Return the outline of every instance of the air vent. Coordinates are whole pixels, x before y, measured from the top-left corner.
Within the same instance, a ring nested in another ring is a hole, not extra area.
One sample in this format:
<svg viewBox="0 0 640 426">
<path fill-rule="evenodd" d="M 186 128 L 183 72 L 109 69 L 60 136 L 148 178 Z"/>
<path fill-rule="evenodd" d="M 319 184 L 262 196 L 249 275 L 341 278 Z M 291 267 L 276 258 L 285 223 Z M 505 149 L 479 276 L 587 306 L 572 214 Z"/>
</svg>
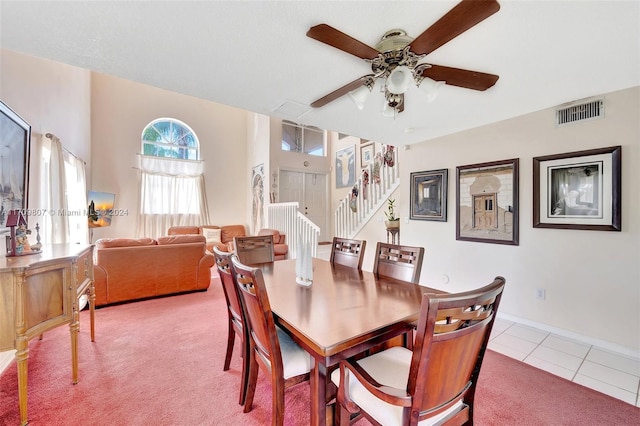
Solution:
<svg viewBox="0 0 640 426">
<path fill-rule="evenodd" d="M 562 106 L 556 110 L 556 125 L 563 125 L 591 119 L 600 118 L 604 116 L 604 98 L 599 98 L 597 99 L 590 99 L 590 100 L 574 102 L 570 104 Z"/>
</svg>

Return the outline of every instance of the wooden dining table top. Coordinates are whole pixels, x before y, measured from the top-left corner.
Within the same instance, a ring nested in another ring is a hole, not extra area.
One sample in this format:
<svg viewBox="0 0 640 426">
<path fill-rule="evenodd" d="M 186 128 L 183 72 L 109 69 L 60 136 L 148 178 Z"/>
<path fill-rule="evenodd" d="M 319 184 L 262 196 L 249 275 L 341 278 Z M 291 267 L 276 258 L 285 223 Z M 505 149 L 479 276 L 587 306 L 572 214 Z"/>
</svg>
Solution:
<svg viewBox="0 0 640 426">
<path fill-rule="evenodd" d="M 371 272 L 333 264 L 325 260 L 313 258 L 313 282 L 309 288 L 296 283 L 295 260 L 284 260 L 262 265 L 262 270 L 271 307 L 278 324 L 289 332 L 295 340 L 324 365 L 332 365 L 351 355 L 349 350 L 383 335 L 398 335 L 417 321 L 423 293 L 428 292 L 442 293 L 437 290 L 411 283 L 378 277 Z"/>
</svg>

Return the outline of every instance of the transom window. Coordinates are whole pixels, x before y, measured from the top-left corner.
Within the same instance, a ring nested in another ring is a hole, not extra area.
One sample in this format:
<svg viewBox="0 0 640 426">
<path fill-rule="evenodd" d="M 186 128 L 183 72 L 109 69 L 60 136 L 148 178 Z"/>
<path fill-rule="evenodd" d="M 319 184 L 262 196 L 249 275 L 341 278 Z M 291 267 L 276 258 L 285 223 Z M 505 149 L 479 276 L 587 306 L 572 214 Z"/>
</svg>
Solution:
<svg viewBox="0 0 640 426">
<path fill-rule="evenodd" d="M 194 133 L 186 124 L 174 119 L 166 118 L 161 118 L 155 120 L 145 127 L 142 136 L 143 154 L 149 156 L 193 160 L 199 159 L 199 144 L 197 138 Z"/>
<path fill-rule="evenodd" d="M 287 151 L 298 152 L 316 156 L 325 156 L 325 132 L 317 127 L 309 126 L 305 126 L 284 120 L 282 126 L 282 150 Z"/>
</svg>

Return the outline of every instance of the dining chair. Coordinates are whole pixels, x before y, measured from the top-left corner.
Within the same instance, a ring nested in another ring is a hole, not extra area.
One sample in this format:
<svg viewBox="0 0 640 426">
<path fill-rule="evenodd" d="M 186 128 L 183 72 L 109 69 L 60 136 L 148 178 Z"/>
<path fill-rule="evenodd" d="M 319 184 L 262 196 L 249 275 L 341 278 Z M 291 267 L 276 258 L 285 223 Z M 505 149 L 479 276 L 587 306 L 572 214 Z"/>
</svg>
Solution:
<svg viewBox="0 0 640 426">
<path fill-rule="evenodd" d="M 473 411 L 476 386 L 482 363 L 505 284 L 505 278 L 496 277 L 493 282 L 479 289 L 455 294 L 423 294 L 415 344 L 412 350 L 397 346 L 356 361 L 348 360 L 340 362 L 339 368 L 332 373 L 331 379 L 338 386 L 339 424 L 344 426 L 364 415 L 371 423 L 389 426 L 400 425 L 416 425 L 420 422 L 428 420 L 425 424 L 452 425 L 473 424 Z"/>
<path fill-rule="evenodd" d="M 275 258 L 274 251 L 274 244 L 273 235 L 269 234 L 270 235 L 246 236 L 237 236 L 234 238 L 235 252 L 241 262 L 246 265 L 255 265 L 257 264 L 273 262 Z"/>
<path fill-rule="evenodd" d="M 338 264 L 359 269 L 360 270 L 362 265 L 366 244 L 366 240 L 345 239 L 347 238 L 334 237 L 333 239 L 330 260 L 331 264 Z"/>
<path fill-rule="evenodd" d="M 379 276 L 386 277 L 418 284 L 420 276 L 424 254 L 424 247 L 404 246 L 380 242 L 378 242 L 376 248 L 373 273 Z"/>
<path fill-rule="evenodd" d="M 424 247 L 404 246 L 380 242 L 376 245 L 373 273 L 380 277 L 384 277 L 419 284 L 419 282 L 424 254 Z M 386 343 L 374 348 L 370 349 L 370 354 L 394 345 L 400 344 L 411 350 L 414 339 L 413 329 L 410 329 L 402 336 L 392 339 Z"/>
<path fill-rule="evenodd" d="M 232 253 L 222 251 L 217 247 L 213 245 L 213 252 L 224 293 L 227 307 L 228 321 L 228 333 L 226 353 L 223 370 L 229 371 L 236 335 L 239 337 L 241 345 L 242 368 L 240 390 L 239 404 L 242 405 L 245 403 L 249 369 L 249 361 L 248 350 L 249 344 L 248 329 L 244 312 L 241 304 L 237 286 L 235 283 L 231 269 L 231 257 Z"/>
<path fill-rule="evenodd" d="M 311 357 L 306 351 L 296 344 L 286 332 L 275 325 L 261 269 L 243 265 L 235 254 L 231 259 L 232 269 L 245 311 L 249 327 L 249 374 L 246 400 L 245 398 L 244 413 L 251 411 L 256 387 L 258 372 L 261 368 L 270 378 L 272 387 L 272 425 L 283 426 L 284 418 L 284 390 L 309 379 L 311 364 Z"/>
</svg>

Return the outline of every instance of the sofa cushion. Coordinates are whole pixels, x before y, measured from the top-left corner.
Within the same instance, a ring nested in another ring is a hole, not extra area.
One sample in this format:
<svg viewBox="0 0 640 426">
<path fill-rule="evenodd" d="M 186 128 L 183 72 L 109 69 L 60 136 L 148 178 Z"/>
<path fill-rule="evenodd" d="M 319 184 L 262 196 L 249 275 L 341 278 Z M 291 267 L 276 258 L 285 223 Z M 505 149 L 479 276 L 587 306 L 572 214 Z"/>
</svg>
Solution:
<svg viewBox="0 0 640 426">
<path fill-rule="evenodd" d="M 193 234 L 199 234 L 201 229 L 197 226 L 173 226 L 173 227 L 168 228 L 167 235 L 172 235 Z"/>
<path fill-rule="evenodd" d="M 272 235 L 274 244 L 285 244 L 285 235 L 280 233 L 280 231 L 273 229 L 268 228 L 264 228 L 260 230 L 259 231 L 257 235 L 261 236 L 266 235 Z"/>
<path fill-rule="evenodd" d="M 207 244 L 212 244 L 221 243 L 221 234 L 222 230 L 219 228 L 214 228 L 202 227 L 202 234 L 206 239 Z"/>
<path fill-rule="evenodd" d="M 246 231 L 244 225 L 227 225 L 222 227 L 221 238 L 221 242 L 224 243 L 233 242 L 235 236 L 246 236 Z"/>
<path fill-rule="evenodd" d="M 207 241 L 203 235 L 195 234 L 184 234 L 182 235 L 178 235 L 162 236 L 157 238 L 157 244 L 160 245 L 180 244 L 195 243 L 204 243 Z"/>
<path fill-rule="evenodd" d="M 97 248 L 103 248 L 126 247 L 141 246 L 156 245 L 156 240 L 149 238 L 140 238 L 136 239 L 124 238 L 105 238 L 97 240 L 95 244 Z"/>
<path fill-rule="evenodd" d="M 234 251 L 233 244 L 233 242 L 226 243 L 218 242 L 220 243 L 216 243 L 209 245 L 210 244 L 207 245 L 210 251 L 213 251 L 212 247 L 216 247 L 219 250 L 223 252 L 229 252 L 229 253 Z"/>
</svg>

